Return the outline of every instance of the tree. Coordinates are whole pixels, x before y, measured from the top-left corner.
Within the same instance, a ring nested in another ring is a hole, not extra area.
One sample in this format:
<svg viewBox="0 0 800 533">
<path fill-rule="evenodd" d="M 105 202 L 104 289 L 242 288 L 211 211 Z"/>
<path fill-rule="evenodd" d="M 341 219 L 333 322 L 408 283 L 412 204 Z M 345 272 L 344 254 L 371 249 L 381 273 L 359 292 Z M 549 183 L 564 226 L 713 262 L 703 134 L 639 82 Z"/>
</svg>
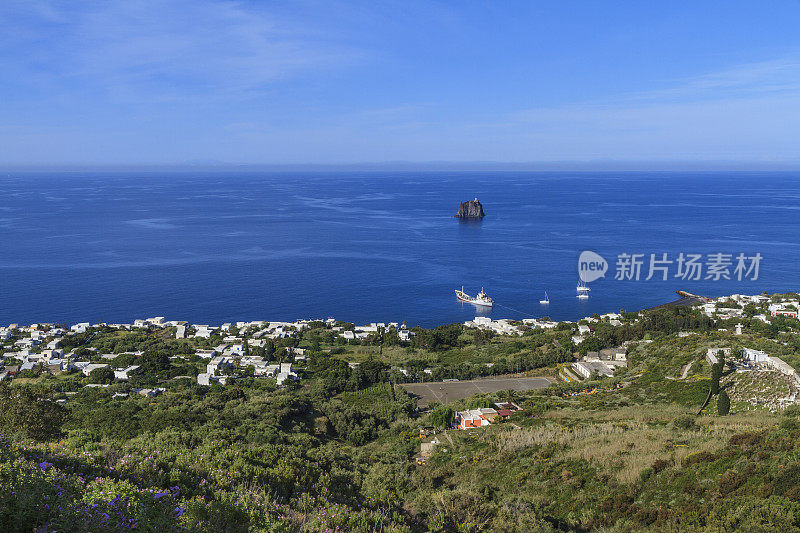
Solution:
<svg viewBox="0 0 800 533">
<path fill-rule="evenodd" d="M 724 416 L 730 413 L 730 399 L 726 391 L 721 391 L 719 394 L 717 405 L 718 410 L 718 414 Z"/>
<path fill-rule="evenodd" d="M 65 409 L 54 401 L 44 392 L 34 388 L 2 385 L 0 389 L 0 427 L 4 433 L 19 433 L 36 440 L 47 440 L 58 436 L 61 432 L 61 428 L 67 417 L 67 413 Z"/>
<path fill-rule="evenodd" d="M 587 352 L 592 351 L 598 351 L 604 348 L 604 344 L 601 339 L 597 336 L 593 335 L 588 337 L 582 341 L 576 346 L 578 350 L 581 355 L 585 356 Z"/>
<path fill-rule="evenodd" d="M 481 345 L 488 344 L 494 335 L 494 331 L 486 329 L 477 328 L 473 330 L 473 340 L 474 344 L 479 346 Z"/>
<path fill-rule="evenodd" d="M 102 367 L 100 368 L 96 368 L 89 373 L 89 379 L 90 383 L 101 384 L 110 384 L 114 382 L 115 377 L 114 370 L 109 367 Z"/>
<path fill-rule="evenodd" d="M 718 362 L 712 366 L 711 391 L 712 395 L 718 394 L 720 390 L 720 381 L 722 374 L 723 364 Z"/>
<path fill-rule="evenodd" d="M 448 406 L 439 406 L 430 414 L 429 419 L 430 423 L 436 427 L 447 428 L 453 425 L 455 415 L 453 409 Z"/>
<path fill-rule="evenodd" d="M 269 341 L 264 344 L 265 358 L 268 360 L 272 360 L 276 350 L 275 345 L 272 341 Z"/>
</svg>

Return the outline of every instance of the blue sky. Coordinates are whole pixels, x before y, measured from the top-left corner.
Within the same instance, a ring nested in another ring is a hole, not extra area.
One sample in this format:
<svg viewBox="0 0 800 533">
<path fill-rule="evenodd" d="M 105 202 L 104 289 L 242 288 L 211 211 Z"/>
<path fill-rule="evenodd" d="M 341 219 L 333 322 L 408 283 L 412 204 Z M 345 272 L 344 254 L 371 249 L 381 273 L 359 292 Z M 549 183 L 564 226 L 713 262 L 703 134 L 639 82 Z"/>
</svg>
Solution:
<svg viewBox="0 0 800 533">
<path fill-rule="evenodd" d="M 0 164 L 179 164 L 188 162 L 275 163 L 339 163 L 397 161 L 685 161 L 800 162 L 800 2 L 712 2 L 434 1 L 260 2 L 136 0 L 70 1 L 4 0 L 0 4 Z"/>
</svg>

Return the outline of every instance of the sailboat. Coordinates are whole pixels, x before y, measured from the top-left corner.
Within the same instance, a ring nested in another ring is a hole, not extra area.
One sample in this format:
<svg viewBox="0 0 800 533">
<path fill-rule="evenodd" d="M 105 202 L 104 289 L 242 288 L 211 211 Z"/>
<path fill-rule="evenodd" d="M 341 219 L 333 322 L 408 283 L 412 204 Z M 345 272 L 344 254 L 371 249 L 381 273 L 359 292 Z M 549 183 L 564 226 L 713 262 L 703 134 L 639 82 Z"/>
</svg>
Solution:
<svg viewBox="0 0 800 533">
<path fill-rule="evenodd" d="M 549 298 L 546 291 L 545 292 L 545 298 L 539 301 L 540 304 L 545 305 L 549 304 Z"/>
</svg>

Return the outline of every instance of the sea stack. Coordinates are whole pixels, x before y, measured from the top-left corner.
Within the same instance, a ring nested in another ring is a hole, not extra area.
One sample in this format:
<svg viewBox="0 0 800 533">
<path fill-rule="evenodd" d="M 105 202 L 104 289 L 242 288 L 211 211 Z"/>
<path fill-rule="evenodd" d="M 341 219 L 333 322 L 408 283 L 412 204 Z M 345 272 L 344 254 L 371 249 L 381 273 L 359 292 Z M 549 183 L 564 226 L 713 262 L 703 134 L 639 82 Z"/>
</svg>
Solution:
<svg viewBox="0 0 800 533">
<path fill-rule="evenodd" d="M 472 201 L 461 202 L 459 206 L 458 211 L 454 217 L 464 219 L 481 219 L 485 216 L 482 205 L 476 198 Z"/>
</svg>

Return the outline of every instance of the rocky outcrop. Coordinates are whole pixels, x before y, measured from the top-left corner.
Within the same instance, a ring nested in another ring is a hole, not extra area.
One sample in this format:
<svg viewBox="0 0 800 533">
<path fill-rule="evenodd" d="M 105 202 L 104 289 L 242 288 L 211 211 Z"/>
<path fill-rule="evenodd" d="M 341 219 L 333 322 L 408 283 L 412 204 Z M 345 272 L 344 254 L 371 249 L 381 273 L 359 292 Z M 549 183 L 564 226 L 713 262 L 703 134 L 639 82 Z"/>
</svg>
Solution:
<svg viewBox="0 0 800 533">
<path fill-rule="evenodd" d="M 458 211 L 455 217 L 465 219 L 479 219 L 485 216 L 482 205 L 476 197 L 473 201 L 461 202 L 459 206 Z"/>
</svg>

